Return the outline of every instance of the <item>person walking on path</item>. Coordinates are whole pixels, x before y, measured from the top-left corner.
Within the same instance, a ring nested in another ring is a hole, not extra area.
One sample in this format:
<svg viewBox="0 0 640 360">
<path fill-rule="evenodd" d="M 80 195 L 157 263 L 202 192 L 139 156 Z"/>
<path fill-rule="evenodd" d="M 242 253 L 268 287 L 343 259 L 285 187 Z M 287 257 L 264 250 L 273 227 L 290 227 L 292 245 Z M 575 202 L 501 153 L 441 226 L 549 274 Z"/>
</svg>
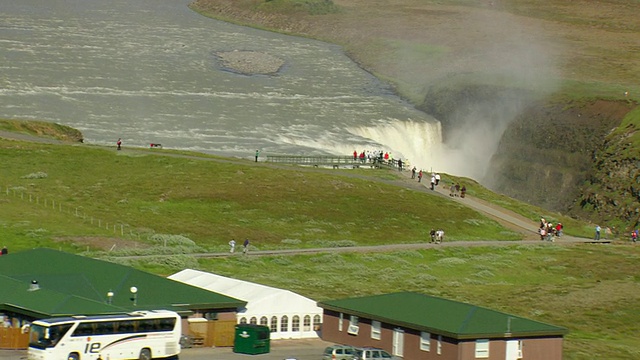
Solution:
<svg viewBox="0 0 640 360">
<path fill-rule="evenodd" d="M 422 176 L 423 178 L 423 173 L 421 169 L 418 174 L 418 182 L 421 182 Z"/>
<path fill-rule="evenodd" d="M 235 251 L 235 249 L 236 243 L 234 239 L 233 239 L 229 242 L 230 248 L 230 253 L 234 253 Z"/>
<path fill-rule="evenodd" d="M 415 179 L 416 175 L 416 167 L 414 166 L 411 171 L 412 171 L 412 174 L 411 178 L 414 179 Z"/>
<path fill-rule="evenodd" d="M 120 137 L 117 142 L 117 150 L 121 150 L 122 141 Z"/>
<path fill-rule="evenodd" d="M 245 240 L 243 244 L 243 254 L 245 254 L 246 255 L 248 251 L 249 244 L 249 240 L 248 238 L 246 239 Z"/>
<path fill-rule="evenodd" d="M 596 240 L 600 240 L 601 228 L 599 225 L 596 225 L 595 230 L 595 235 L 594 239 Z"/>
<path fill-rule="evenodd" d="M 430 188 L 432 191 L 435 190 L 436 180 L 435 175 L 432 175 L 431 177 Z"/>
</svg>

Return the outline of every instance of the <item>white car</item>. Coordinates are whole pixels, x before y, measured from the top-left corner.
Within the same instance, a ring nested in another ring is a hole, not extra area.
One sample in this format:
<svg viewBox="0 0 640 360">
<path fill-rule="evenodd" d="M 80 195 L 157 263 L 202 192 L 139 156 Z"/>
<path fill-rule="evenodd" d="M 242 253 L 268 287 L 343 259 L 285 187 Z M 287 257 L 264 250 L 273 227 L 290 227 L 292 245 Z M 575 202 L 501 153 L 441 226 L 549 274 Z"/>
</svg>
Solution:
<svg viewBox="0 0 640 360">
<path fill-rule="evenodd" d="M 364 347 L 366 348 L 361 348 L 357 349 L 356 354 L 355 360 L 373 360 L 371 359 L 380 360 L 402 360 L 400 357 L 394 356 L 390 354 L 386 351 L 381 349 L 369 347 Z"/>
</svg>

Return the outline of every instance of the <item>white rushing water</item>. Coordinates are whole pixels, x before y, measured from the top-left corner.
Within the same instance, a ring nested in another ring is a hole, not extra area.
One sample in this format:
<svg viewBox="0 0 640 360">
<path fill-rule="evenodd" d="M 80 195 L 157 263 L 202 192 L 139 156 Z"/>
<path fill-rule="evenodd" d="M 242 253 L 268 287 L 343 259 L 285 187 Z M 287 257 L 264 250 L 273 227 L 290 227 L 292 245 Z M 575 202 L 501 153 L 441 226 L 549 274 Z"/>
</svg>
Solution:
<svg viewBox="0 0 640 360">
<path fill-rule="evenodd" d="M 421 168 L 442 169 L 440 123 L 393 95 L 387 86 L 360 68 L 343 54 L 340 48 L 326 43 L 244 28 L 202 17 L 187 8 L 188 1 L 162 0 L 83 0 L 3 1 L 0 17 L 0 117 L 51 121 L 72 126 L 82 131 L 88 143 L 109 145 L 122 138 L 125 146 L 146 146 L 150 143 L 161 143 L 164 147 L 244 157 L 250 156 L 259 148 L 263 154 L 327 154 L 350 155 L 355 150 L 380 150 L 392 152 Z M 234 50 L 260 51 L 284 59 L 285 67 L 275 76 L 245 76 L 224 71 L 216 61 L 215 52 Z"/>
</svg>

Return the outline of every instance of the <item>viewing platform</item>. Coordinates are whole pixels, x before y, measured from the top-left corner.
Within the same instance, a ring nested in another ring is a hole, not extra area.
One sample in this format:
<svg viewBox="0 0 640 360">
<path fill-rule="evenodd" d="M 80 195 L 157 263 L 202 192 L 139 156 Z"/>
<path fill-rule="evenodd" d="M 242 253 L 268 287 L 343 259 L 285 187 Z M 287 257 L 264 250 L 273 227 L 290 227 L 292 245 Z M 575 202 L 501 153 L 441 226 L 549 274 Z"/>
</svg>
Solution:
<svg viewBox="0 0 640 360">
<path fill-rule="evenodd" d="M 269 163 L 292 164 L 305 166 L 320 167 L 331 167 L 335 169 L 342 168 L 375 168 L 398 169 L 398 161 L 396 160 L 360 159 L 356 159 L 352 156 L 304 156 L 282 155 L 269 155 L 265 161 Z"/>
</svg>

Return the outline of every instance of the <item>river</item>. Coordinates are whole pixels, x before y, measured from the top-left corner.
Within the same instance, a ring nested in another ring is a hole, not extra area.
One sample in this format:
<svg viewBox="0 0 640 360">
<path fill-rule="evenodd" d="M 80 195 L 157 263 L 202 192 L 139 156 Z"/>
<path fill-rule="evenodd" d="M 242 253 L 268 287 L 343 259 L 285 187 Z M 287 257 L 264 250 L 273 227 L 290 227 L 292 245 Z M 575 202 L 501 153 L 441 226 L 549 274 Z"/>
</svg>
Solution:
<svg viewBox="0 0 640 360">
<path fill-rule="evenodd" d="M 2 1 L 0 28 L 0 118 L 44 120 L 68 125 L 81 130 L 87 143 L 112 145 L 121 137 L 125 146 L 145 147 L 159 142 L 163 147 L 250 158 L 258 148 L 264 154 L 326 154 L 349 155 L 355 150 L 383 150 L 427 169 L 434 164 L 429 155 L 434 145 L 441 142 L 440 123 L 394 95 L 389 87 L 351 61 L 338 46 L 317 41 L 247 28 L 203 17 L 188 8 L 188 0 L 49 0 L 45 2 L 34 0 Z M 277 74 L 249 76 L 226 71 L 217 60 L 216 53 L 227 51 L 257 51 L 281 58 L 285 64 Z"/>
</svg>

